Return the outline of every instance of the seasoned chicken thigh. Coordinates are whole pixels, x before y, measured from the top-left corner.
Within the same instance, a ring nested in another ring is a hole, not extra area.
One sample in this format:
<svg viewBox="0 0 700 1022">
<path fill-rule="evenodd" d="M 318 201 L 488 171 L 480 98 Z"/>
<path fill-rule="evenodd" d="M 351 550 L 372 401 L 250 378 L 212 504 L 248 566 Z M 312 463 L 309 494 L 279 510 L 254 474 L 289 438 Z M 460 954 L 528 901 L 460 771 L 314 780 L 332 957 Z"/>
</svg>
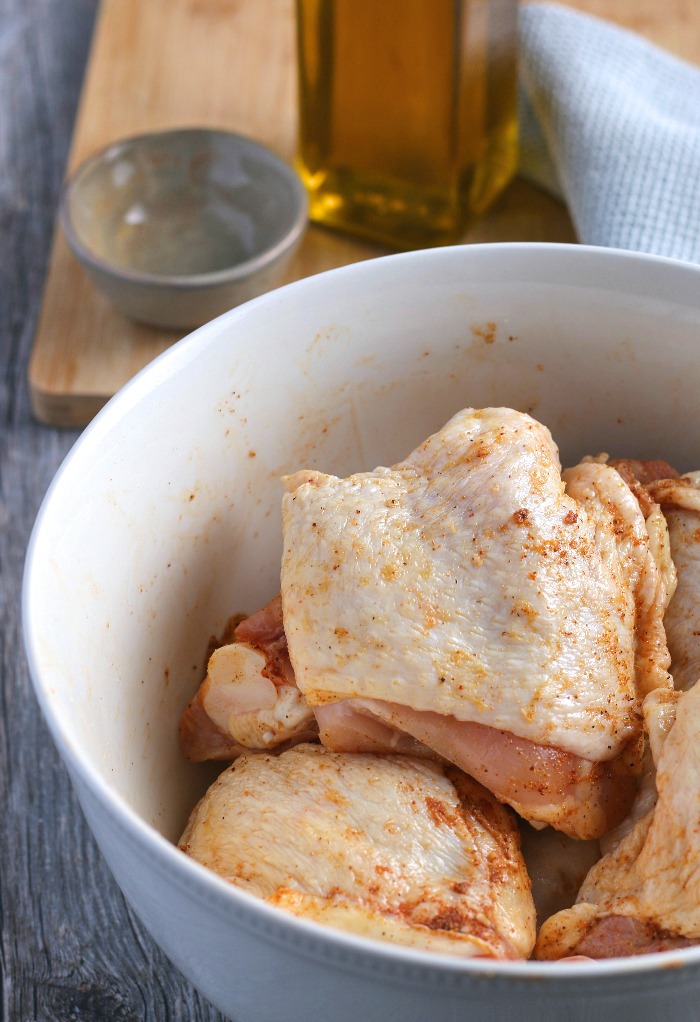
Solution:
<svg viewBox="0 0 700 1022">
<path fill-rule="evenodd" d="M 192 761 L 215 760 L 231 760 L 247 750 L 283 748 L 316 738 L 318 730 L 313 713 L 296 686 L 289 658 L 283 625 L 280 598 L 276 598 L 256 613 L 241 620 L 235 619 L 220 643 L 216 641 L 208 661 L 207 676 L 183 714 L 180 725 L 180 745 L 185 755 Z"/>
<path fill-rule="evenodd" d="M 697 822 L 700 803 L 700 685 L 684 693 L 671 695 L 676 703 L 675 721 L 668 730 L 668 719 L 651 738 L 658 759 L 656 781 L 659 796 L 655 806 L 610 853 L 602 858 L 589 872 L 573 907 L 551 917 L 540 930 L 535 956 L 546 960 L 576 954 L 600 958 L 662 950 L 700 942 L 700 829 Z M 667 698 L 663 717 L 667 717 L 671 701 Z"/>
<path fill-rule="evenodd" d="M 669 478 L 650 483 L 647 488 L 650 494 L 662 507 L 668 526 L 672 556 L 677 573 L 677 586 L 664 618 L 668 647 L 672 658 L 671 669 L 675 687 L 682 691 L 694 686 L 700 677 L 700 473 L 695 471 L 677 479 Z"/>
<path fill-rule="evenodd" d="M 528 958 L 535 940 L 534 910 L 529 882 L 520 851 L 517 828 L 511 814 L 474 781 L 453 768 L 400 756 L 333 754 L 319 745 L 301 745 L 278 755 L 242 756 L 220 776 L 193 812 L 179 845 L 181 849 L 238 887 L 296 915 L 374 938 L 455 955 L 507 958 Z"/>
<path fill-rule="evenodd" d="M 642 502 L 653 502 L 662 512 L 667 526 L 669 553 L 678 581 L 664 617 L 664 624 L 669 652 L 671 656 L 671 672 L 676 690 L 685 690 L 695 684 L 700 676 L 700 472 L 691 472 L 682 476 L 668 463 L 661 461 L 642 461 L 622 459 L 610 462 L 630 483 Z"/>
<path fill-rule="evenodd" d="M 624 817 L 634 795 L 642 747 L 641 698 L 649 689 L 670 684 L 661 618 L 667 597 L 639 503 L 619 474 L 604 464 L 585 464 L 569 471 L 563 484 L 557 450 L 547 429 L 528 416 L 509 409 L 466 409 L 398 465 L 344 478 L 303 471 L 287 479 L 283 508 L 282 600 L 285 631 L 297 685 L 316 712 L 323 743 L 334 750 L 363 749 L 363 721 L 369 721 L 369 747 L 376 750 L 383 733 L 406 732 L 434 753 L 462 767 L 533 823 L 550 823 L 577 838 L 596 838 Z"/>
</svg>

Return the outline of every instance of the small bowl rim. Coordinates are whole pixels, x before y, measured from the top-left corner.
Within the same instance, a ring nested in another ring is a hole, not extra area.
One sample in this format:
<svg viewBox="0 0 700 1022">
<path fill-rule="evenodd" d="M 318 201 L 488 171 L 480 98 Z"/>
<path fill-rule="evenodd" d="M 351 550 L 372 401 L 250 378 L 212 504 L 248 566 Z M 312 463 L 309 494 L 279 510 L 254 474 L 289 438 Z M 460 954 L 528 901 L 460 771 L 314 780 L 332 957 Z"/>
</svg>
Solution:
<svg viewBox="0 0 700 1022">
<path fill-rule="evenodd" d="M 308 195 L 301 179 L 292 166 L 265 144 L 244 134 L 209 126 L 183 126 L 142 132 L 118 138 L 94 151 L 73 169 L 64 182 L 59 203 L 59 221 L 67 241 L 74 254 L 85 266 L 127 283 L 144 286 L 183 289 L 203 289 L 250 278 L 282 256 L 299 241 L 308 224 Z M 290 185 L 296 206 L 291 225 L 275 242 L 252 257 L 220 270 L 194 274 L 158 274 L 137 271 L 108 260 L 85 243 L 75 227 L 71 211 L 71 201 L 84 177 L 111 153 L 145 141 L 196 135 L 220 137 L 241 144 L 248 153 L 261 157 L 268 165 L 273 166 Z"/>
</svg>

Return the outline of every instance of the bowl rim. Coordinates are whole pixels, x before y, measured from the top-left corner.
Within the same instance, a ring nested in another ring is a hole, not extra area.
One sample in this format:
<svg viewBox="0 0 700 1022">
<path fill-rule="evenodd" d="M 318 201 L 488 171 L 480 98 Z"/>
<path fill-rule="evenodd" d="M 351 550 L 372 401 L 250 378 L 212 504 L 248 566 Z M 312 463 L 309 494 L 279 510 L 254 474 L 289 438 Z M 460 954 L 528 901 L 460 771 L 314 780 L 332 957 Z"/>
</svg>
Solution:
<svg viewBox="0 0 700 1022">
<path fill-rule="evenodd" d="M 126 283 L 150 287 L 164 287 L 186 290 L 198 290 L 248 279 L 280 258 L 298 242 L 307 228 L 309 202 L 306 188 L 294 167 L 266 145 L 246 135 L 214 127 L 200 126 L 182 126 L 138 133 L 114 140 L 91 153 L 70 172 L 62 186 L 58 210 L 60 226 L 73 253 L 85 266 Z M 133 270 L 107 259 L 85 243 L 74 224 L 71 208 L 73 199 L 84 178 L 98 165 L 106 159 L 136 144 L 163 139 L 177 139 L 185 136 L 193 137 L 198 135 L 219 138 L 240 146 L 246 152 L 277 171 L 290 187 L 294 203 L 294 211 L 290 226 L 273 243 L 251 257 L 220 270 L 191 274 L 160 274 Z"/>
<path fill-rule="evenodd" d="M 384 976 L 400 974 L 412 981 L 435 983 L 497 979 L 576 980 L 592 983 L 614 977 L 633 981 L 635 976 L 673 977 L 679 970 L 700 966 L 700 946 L 641 955 L 590 961 L 506 961 L 463 957 L 419 950 L 341 931 L 288 913 L 231 884 L 187 856 L 144 819 L 108 783 L 82 751 L 77 748 L 52 709 L 38 654 L 38 632 L 32 611 L 32 592 L 40 586 L 37 556 L 44 521 L 49 514 L 56 494 L 70 483 L 71 474 L 107 434 L 124 422 L 133 406 L 206 349 L 210 335 L 219 333 L 224 325 L 248 315 L 259 303 L 283 300 L 286 295 L 321 289 L 329 276 L 339 279 L 380 272 L 388 264 L 399 267 L 416 261 L 450 259 L 460 252 L 479 258 L 482 253 L 550 254 L 554 271 L 567 260 L 578 261 L 582 270 L 599 263 L 594 275 L 600 287 L 616 293 L 621 282 L 613 277 L 630 265 L 645 270 L 644 279 L 656 279 L 659 270 L 687 276 L 688 284 L 679 279 L 686 306 L 700 306 L 700 265 L 634 251 L 573 244 L 532 242 L 506 242 L 451 246 L 387 255 L 333 269 L 295 281 L 232 309 L 188 334 L 154 359 L 118 391 L 79 436 L 54 475 L 33 524 L 25 558 L 21 604 L 24 647 L 35 694 L 61 756 L 70 771 L 119 828 L 122 838 L 146 858 L 158 857 L 170 881 L 196 895 L 220 917 L 234 918 L 242 927 L 289 949 L 290 945 L 302 956 L 329 959 Z M 670 301 L 682 301 L 668 295 L 658 286 L 658 296 Z M 633 294 L 645 293 L 642 283 L 632 290 Z"/>
</svg>

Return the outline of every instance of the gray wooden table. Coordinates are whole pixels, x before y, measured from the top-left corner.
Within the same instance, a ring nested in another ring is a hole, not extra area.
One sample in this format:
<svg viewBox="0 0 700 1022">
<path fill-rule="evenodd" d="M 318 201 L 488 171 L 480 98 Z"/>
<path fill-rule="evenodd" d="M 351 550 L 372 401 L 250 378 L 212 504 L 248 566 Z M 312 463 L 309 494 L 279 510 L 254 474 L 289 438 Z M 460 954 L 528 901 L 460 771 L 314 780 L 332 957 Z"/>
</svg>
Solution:
<svg viewBox="0 0 700 1022">
<path fill-rule="evenodd" d="M 15 1022 L 122 1022 L 129 1020 L 221 1021 L 222 1016 L 207 1004 L 164 958 L 129 910 L 93 842 L 34 697 L 23 652 L 20 607 L 22 571 L 26 546 L 38 506 L 54 474 L 78 434 L 42 427 L 31 418 L 26 379 L 27 365 L 40 304 L 59 194 L 98 0 L 0 0 L 0 656 L 2 679 L 0 710 L 0 785 L 2 792 L 0 839 L 0 904 L 2 993 L 0 1019 Z"/>
</svg>

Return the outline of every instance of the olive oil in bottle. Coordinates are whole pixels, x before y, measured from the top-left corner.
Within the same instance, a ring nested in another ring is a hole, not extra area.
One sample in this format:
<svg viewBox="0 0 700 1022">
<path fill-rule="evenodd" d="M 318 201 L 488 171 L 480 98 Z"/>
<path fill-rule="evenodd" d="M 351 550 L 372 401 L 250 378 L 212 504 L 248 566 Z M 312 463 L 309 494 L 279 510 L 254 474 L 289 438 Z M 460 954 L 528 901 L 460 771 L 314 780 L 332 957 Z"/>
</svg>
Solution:
<svg viewBox="0 0 700 1022">
<path fill-rule="evenodd" d="M 402 249 L 457 242 L 475 217 L 482 213 L 512 177 L 517 163 L 517 0 L 297 0 L 298 68 L 300 107 L 300 135 L 297 165 L 310 194 L 310 219 Z"/>
</svg>

